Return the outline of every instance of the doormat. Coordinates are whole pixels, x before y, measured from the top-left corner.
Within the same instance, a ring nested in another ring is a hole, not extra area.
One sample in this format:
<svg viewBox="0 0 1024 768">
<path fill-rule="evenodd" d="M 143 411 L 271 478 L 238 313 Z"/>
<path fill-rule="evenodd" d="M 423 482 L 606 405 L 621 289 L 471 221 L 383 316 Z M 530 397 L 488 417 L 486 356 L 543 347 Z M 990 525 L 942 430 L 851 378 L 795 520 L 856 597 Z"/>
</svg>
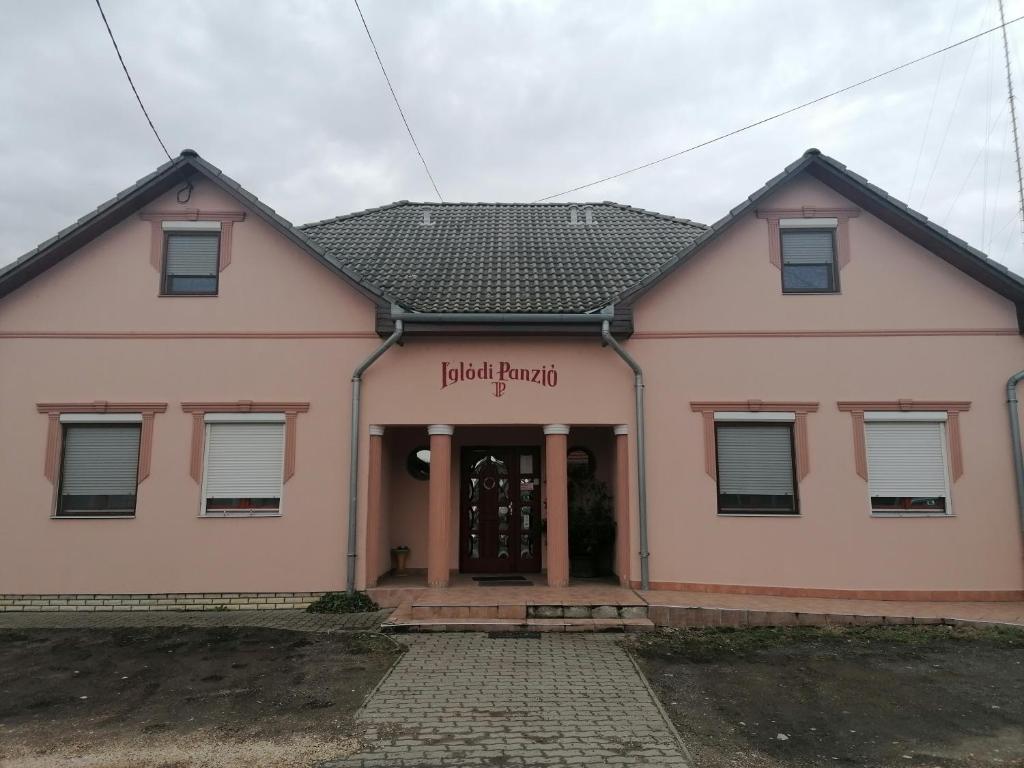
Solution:
<svg viewBox="0 0 1024 768">
<path fill-rule="evenodd" d="M 540 633 L 535 631 L 492 631 L 487 634 L 489 639 L 540 639 Z"/>
<path fill-rule="evenodd" d="M 512 587 L 526 587 L 533 586 L 533 582 L 525 580 L 502 580 L 498 581 L 482 581 L 478 583 L 478 586 L 483 587 L 499 587 L 503 586 Z"/>
<path fill-rule="evenodd" d="M 500 575 L 496 575 L 474 576 L 471 578 L 475 581 L 485 583 L 485 582 L 504 581 L 527 581 L 526 577 L 520 575 L 510 574 L 504 574 Z"/>
</svg>

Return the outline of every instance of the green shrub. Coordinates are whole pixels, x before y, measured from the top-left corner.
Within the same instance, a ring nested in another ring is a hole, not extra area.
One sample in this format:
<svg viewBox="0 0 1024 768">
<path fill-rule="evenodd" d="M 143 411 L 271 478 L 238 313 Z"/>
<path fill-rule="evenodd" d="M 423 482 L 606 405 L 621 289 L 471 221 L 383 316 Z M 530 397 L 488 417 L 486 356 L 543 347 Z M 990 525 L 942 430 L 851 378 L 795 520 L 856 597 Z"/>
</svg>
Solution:
<svg viewBox="0 0 1024 768">
<path fill-rule="evenodd" d="M 309 605 L 306 611 L 316 613 L 357 613 L 374 612 L 380 610 L 379 605 L 375 602 L 364 592 L 349 593 L 345 592 L 328 592 Z"/>
</svg>

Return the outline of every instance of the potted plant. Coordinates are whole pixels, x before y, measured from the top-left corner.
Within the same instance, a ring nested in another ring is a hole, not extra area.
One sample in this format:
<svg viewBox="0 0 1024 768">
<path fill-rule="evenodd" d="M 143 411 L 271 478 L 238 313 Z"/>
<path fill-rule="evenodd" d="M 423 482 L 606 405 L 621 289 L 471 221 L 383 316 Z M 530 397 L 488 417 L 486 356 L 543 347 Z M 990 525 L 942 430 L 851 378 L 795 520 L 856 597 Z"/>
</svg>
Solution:
<svg viewBox="0 0 1024 768">
<path fill-rule="evenodd" d="M 404 545 L 399 545 L 391 549 L 392 560 L 394 565 L 394 572 L 397 574 L 404 574 L 407 572 L 406 565 L 410 550 L 408 546 Z"/>
<path fill-rule="evenodd" d="M 615 532 L 615 525 L 612 499 L 604 483 L 592 477 L 577 476 L 569 480 L 569 528 L 570 572 L 573 577 L 584 578 L 607 575 L 612 572 Z"/>
</svg>

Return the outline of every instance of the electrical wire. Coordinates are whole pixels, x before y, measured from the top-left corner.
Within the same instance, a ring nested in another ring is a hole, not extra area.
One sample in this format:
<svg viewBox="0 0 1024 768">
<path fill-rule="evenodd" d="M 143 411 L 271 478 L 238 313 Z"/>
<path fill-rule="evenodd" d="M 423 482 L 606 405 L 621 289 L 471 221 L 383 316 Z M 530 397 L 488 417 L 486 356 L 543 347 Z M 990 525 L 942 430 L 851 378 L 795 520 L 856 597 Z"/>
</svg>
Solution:
<svg viewBox="0 0 1024 768">
<path fill-rule="evenodd" d="M 915 186 L 923 153 L 940 87 L 943 77 L 947 58 L 941 58 L 938 76 L 933 92 L 930 105 L 914 169 L 910 186 L 905 201 L 910 204 Z M 945 43 L 948 44 L 951 39 L 959 7 L 959 0 L 957 0 L 950 21 Z"/>
<path fill-rule="evenodd" d="M 536 199 L 534 203 L 542 202 L 595 186 L 656 165 L 718 142 L 824 101 L 947 52 L 1018 22 L 1024 19 L 1022 15 L 966 38 L 846 86 L 725 133 L 665 156 L 602 178 L 553 194 Z"/>
<path fill-rule="evenodd" d="M 372 36 L 358 0 L 353 0 L 367 35 L 396 106 L 407 131 L 410 139 L 439 200 L 443 203 L 444 201 L 427 163 L 419 147 L 387 72 L 377 47 Z"/>
<path fill-rule="evenodd" d="M 122 68 L 131 88 L 142 111 L 154 135 L 159 143 L 162 150 L 169 160 L 173 160 L 142 101 L 141 97 L 134 83 L 123 58 L 118 45 L 101 4 L 99 0 L 94 0 L 99 11 Z"/>
</svg>

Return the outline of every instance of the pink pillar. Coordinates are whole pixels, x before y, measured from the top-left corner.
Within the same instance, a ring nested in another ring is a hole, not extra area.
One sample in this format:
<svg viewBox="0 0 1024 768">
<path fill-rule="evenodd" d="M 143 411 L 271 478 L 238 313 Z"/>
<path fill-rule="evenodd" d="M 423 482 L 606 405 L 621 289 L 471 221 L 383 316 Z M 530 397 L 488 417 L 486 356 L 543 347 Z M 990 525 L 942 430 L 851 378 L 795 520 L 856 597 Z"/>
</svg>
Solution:
<svg viewBox="0 0 1024 768">
<path fill-rule="evenodd" d="M 383 522 L 382 517 L 383 511 L 381 507 L 382 491 L 382 444 L 384 428 L 372 424 L 369 428 L 369 445 L 365 558 L 365 579 L 366 587 L 375 587 L 382 570 L 380 560 L 380 539 Z"/>
<path fill-rule="evenodd" d="M 429 587 L 446 588 L 449 584 L 449 529 L 451 497 L 451 460 L 453 427 L 449 425 L 432 425 L 427 428 L 430 439 L 429 511 L 428 563 L 427 580 Z"/>
<path fill-rule="evenodd" d="M 622 586 L 629 587 L 630 553 L 630 535 L 631 531 L 629 513 L 629 478 L 628 427 L 624 426 L 614 426 L 615 444 L 614 505 L 616 528 L 615 570 Z"/>
<path fill-rule="evenodd" d="M 546 482 L 546 499 L 547 521 L 546 525 L 547 547 L 547 575 L 549 587 L 567 587 L 569 580 L 568 500 L 567 459 L 567 438 L 569 431 L 568 425 L 546 425 L 543 430 L 545 435 Z"/>
</svg>

